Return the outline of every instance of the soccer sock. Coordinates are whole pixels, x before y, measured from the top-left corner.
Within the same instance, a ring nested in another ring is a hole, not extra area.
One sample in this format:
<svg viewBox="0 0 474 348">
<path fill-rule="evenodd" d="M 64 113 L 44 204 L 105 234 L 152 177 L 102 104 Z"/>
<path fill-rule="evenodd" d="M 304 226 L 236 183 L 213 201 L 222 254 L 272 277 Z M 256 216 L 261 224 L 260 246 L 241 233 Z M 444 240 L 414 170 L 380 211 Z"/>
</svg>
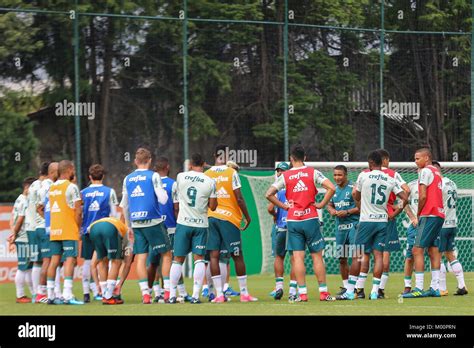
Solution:
<svg viewBox="0 0 474 348">
<path fill-rule="evenodd" d="M 424 282 L 424 272 L 416 272 L 415 270 L 415 285 L 417 289 L 422 290 L 423 290 Z"/>
<path fill-rule="evenodd" d="M 296 295 L 297 293 L 297 282 L 294 280 L 290 280 L 289 291 L 289 295 Z"/>
<path fill-rule="evenodd" d="M 163 283 L 165 291 L 170 291 L 170 278 L 168 277 L 163 277 Z"/>
<path fill-rule="evenodd" d="M 220 275 L 216 275 L 218 276 L 212 276 L 212 281 L 214 285 L 216 292 L 216 296 L 218 297 L 223 295 L 222 286 L 222 280 Z"/>
<path fill-rule="evenodd" d="M 110 299 L 112 297 L 115 286 L 117 282 L 116 280 L 112 279 L 108 279 L 106 283 L 106 290 L 107 291 L 103 292 L 104 296 L 106 299 Z"/>
<path fill-rule="evenodd" d="M 21 298 L 21 297 L 25 296 L 24 286 L 25 280 L 25 275 L 24 271 L 18 270 L 17 271 L 15 276 L 16 296 L 17 298 Z"/>
<path fill-rule="evenodd" d="M 91 260 L 85 260 L 82 267 L 82 280 L 83 290 L 83 294 L 89 294 L 91 271 L 90 269 L 91 265 Z"/>
<path fill-rule="evenodd" d="M 348 287 L 348 279 L 344 279 L 343 282 L 343 288 L 347 289 Z"/>
<path fill-rule="evenodd" d="M 182 264 L 175 261 L 173 261 L 172 264 L 170 271 L 170 298 L 176 297 L 176 295 L 177 285 L 181 276 L 182 272 Z"/>
<path fill-rule="evenodd" d="M 412 277 L 410 276 L 406 276 L 405 275 L 404 280 L 405 287 L 410 288 L 411 288 L 412 284 Z"/>
<path fill-rule="evenodd" d="M 446 291 L 447 288 L 446 283 L 446 268 L 444 264 L 445 263 L 441 263 L 440 270 L 439 283 L 440 291 Z"/>
<path fill-rule="evenodd" d="M 360 278 L 360 276 L 358 277 L 354 275 L 349 275 L 348 284 L 346 290 L 349 293 L 353 293 L 354 291 L 354 289 Z M 364 281 L 365 283 L 365 280 Z"/>
<path fill-rule="evenodd" d="M 465 287 L 465 284 L 463 270 L 461 263 L 457 260 L 453 260 L 450 264 L 453 272 L 455 275 L 457 279 L 458 284 L 458 288 L 461 289 Z"/>
<path fill-rule="evenodd" d="M 47 291 L 48 299 L 53 300 L 55 299 L 55 280 L 52 278 L 47 278 Z"/>
<path fill-rule="evenodd" d="M 107 288 L 107 281 L 101 281 L 99 282 L 102 294 L 104 296 L 105 293 Z"/>
<path fill-rule="evenodd" d="M 283 277 L 276 277 L 275 280 L 275 288 L 276 290 L 283 289 L 284 283 L 283 285 L 284 279 Z"/>
<path fill-rule="evenodd" d="M 226 292 L 227 291 L 229 287 L 229 283 L 225 282 L 223 288 L 223 292 Z"/>
<path fill-rule="evenodd" d="M 139 285 L 142 296 L 149 294 L 148 284 L 148 280 L 146 279 L 140 279 L 138 283 Z"/>
<path fill-rule="evenodd" d="M 360 273 L 356 281 L 356 286 L 354 286 L 358 289 L 364 289 L 366 280 L 367 280 L 367 273 L 361 272 Z M 352 276 L 349 276 L 349 280 L 350 278 Z"/>
<path fill-rule="evenodd" d="M 203 260 L 198 260 L 194 262 L 194 269 L 193 276 L 194 280 L 193 285 L 193 292 L 192 297 L 198 300 L 200 293 L 205 274 L 205 264 Z"/>
<path fill-rule="evenodd" d="M 247 275 L 242 275 L 244 276 L 239 276 L 237 277 L 240 290 L 240 294 L 243 295 L 248 295 L 247 282 Z"/>
<path fill-rule="evenodd" d="M 56 297 L 59 298 L 61 297 L 61 288 L 60 284 L 61 272 L 61 267 L 58 266 L 56 270 L 55 282 L 54 291 Z"/>
<path fill-rule="evenodd" d="M 40 283 L 41 266 L 37 265 L 33 265 L 31 277 L 32 279 L 32 283 L 35 294 L 36 292 L 36 291 L 39 287 L 40 286 L 39 281 Z"/>
<path fill-rule="evenodd" d="M 220 273 L 222 281 L 222 284 L 225 284 L 227 276 L 227 264 L 225 263 L 219 262 Z M 228 290 L 224 287 L 223 290 L 224 291 Z"/>
<path fill-rule="evenodd" d="M 92 291 L 92 292 L 94 296 L 98 296 L 99 292 L 98 290 L 95 282 L 90 282 L 89 286 Z"/>
<path fill-rule="evenodd" d="M 32 269 L 28 269 L 30 270 L 25 271 L 25 282 L 28 287 L 31 294 L 33 297 L 36 293 L 36 289 L 38 288 L 33 287 L 32 280 Z"/>
<path fill-rule="evenodd" d="M 205 273 L 208 286 L 209 286 L 209 290 L 213 289 L 212 288 L 213 283 L 212 282 L 212 275 L 210 269 L 210 264 L 207 264 L 206 271 L 206 273 Z"/>
<path fill-rule="evenodd" d="M 63 294 L 63 298 L 66 300 L 70 300 L 73 297 L 72 292 L 73 285 L 73 281 L 72 277 L 65 277 L 64 282 Z"/>
<path fill-rule="evenodd" d="M 307 288 L 305 284 L 301 285 L 298 285 L 298 292 L 300 295 L 307 294 Z"/>
<path fill-rule="evenodd" d="M 430 287 L 434 290 L 438 290 L 439 289 L 440 271 L 439 269 L 433 269 L 431 270 L 432 276 Z"/>
<path fill-rule="evenodd" d="M 188 295 L 186 289 L 183 278 L 182 274 L 178 282 L 178 287 L 177 285 L 178 292 L 181 297 L 186 297 Z"/>
<path fill-rule="evenodd" d="M 329 291 L 328 290 L 326 283 L 319 283 L 319 291 L 320 293 L 325 292 Z"/>
<path fill-rule="evenodd" d="M 162 296 L 161 295 L 161 289 L 160 282 L 158 281 L 154 281 L 152 286 L 155 296 L 156 297 Z"/>
<path fill-rule="evenodd" d="M 383 272 L 380 282 L 380 286 L 379 287 L 380 289 L 384 290 L 389 277 L 389 273 L 387 272 Z"/>
<path fill-rule="evenodd" d="M 374 276 L 373 281 L 373 285 L 371 293 L 378 293 L 379 288 L 381 281 L 381 279 L 379 278 L 375 278 Z"/>
<path fill-rule="evenodd" d="M 39 285 L 38 289 L 37 294 L 44 295 L 48 294 L 47 293 L 47 286 L 45 285 Z"/>
</svg>

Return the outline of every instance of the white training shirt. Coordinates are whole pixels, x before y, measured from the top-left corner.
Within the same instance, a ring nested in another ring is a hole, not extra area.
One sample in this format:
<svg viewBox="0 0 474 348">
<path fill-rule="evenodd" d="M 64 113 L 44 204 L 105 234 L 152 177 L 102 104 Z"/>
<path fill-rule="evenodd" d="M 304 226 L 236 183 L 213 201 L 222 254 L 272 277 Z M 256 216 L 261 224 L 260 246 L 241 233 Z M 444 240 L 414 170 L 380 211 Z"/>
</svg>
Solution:
<svg viewBox="0 0 474 348">
<path fill-rule="evenodd" d="M 12 211 L 13 217 L 13 226 L 15 226 L 18 220 L 21 216 L 25 216 L 26 219 L 26 214 L 28 206 L 28 200 L 26 196 L 22 194 L 21 193 L 15 201 L 14 206 Z M 17 232 L 17 237 L 14 241 L 21 242 L 28 242 L 28 239 L 25 226 L 25 222 L 23 222 L 18 233 Z"/>
<path fill-rule="evenodd" d="M 428 168 L 424 168 L 420 170 L 418 175 L 419 177 L 419 183 L 427 186 L 431 184 L 432 183 L 434 179 L 434 175 L 432 171 Z"/>
<path fill-rule="evenodd" d="M 182 225 L 196 227 L 208 228 L 208 206 L 209 198 L 215 198 L 217 197 L 215 181 L 204 173 L 193 171 L 189 171 L 187 172 L 179 173 L 176 180 L 177 186 L 177 196 L 180 203 L 177 223 Z"/>
<path fill-rule="evenodd" d="M 403 191 L 402 189 L 395 179 L 379 170 L 372 170 L 372 171 L 360 173 L 356 184 L 356 190 L 361 192 L 361 203 L 360 222 L 387 222 L 388 220 L 387 205 L 389 196 L 392 191 L 397 194 Z"/>
<path fill-rule="evenodd" d="M 30 186 L 28 190 L 28 198 L 27 196 L 28 203 L 27 210 L 25 218 L 25 227 L 26 231 L 35 231 L 36 227 L 36 214 L 37 216 L 36 207 L 36 203 L 38 194 L 41 188 L 42 180 L 35 180 Z"/>
<path fill-rule="evenodd" d="M 41 182 L 41 187 L 36 196 L 36 206 L 43 205 L 44 205 L 45 199 L 46 199 L 46 195 L 48 192 L 53 182 L 51 179 L 47 178 Z M 45 228 L 45 221 L 43 217 L 39 214 L 35 214 L 36 218 L 35 222 L 36 228 Z"/>
<path fill-rule="evenodd" d="M 409 201 L 408 200 L 409 207 L 414 215 L 417 216 L 418 210 L 418 201 L 419 197 L 418 184 L 418 180 L 414 180 L 407 184 L 410 190 Z"/>
<path fill-rule="evenodd" d="M 456 200 L 457 202 L 457 185 L 453 181 L 446 177 L 442 177 L 442 182 L 443 204 L 445 212 L 445 218 L 442 228 L 452 228 L 457 227 Z"/>
</svg>

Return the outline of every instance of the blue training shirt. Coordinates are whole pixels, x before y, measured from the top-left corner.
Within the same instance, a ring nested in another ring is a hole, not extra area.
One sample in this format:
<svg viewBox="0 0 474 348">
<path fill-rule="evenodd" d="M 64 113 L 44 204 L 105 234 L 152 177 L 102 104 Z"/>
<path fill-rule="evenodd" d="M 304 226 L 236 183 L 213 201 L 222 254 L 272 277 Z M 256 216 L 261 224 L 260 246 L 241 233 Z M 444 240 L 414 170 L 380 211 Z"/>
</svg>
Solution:
<svg viewBox="0 0 474 348">
<path fill-rule="evenodd" d="M 83 219 L 81 229 L 81 234 L 87 234 L 88 227 L 95 221 L 105 217 L 109 217 L 111 211 L 110 202 L 111 188 L 107 186 L 101 185 L 91 185 L 82 190 L 81 194 L 83 202 Z"/>
<path fill-rule="evenodd" d="M 155 219 L 160 219 L 161 215 L 159 211 L 159 204 L 155 192 L 153 182 L 153 174 L 156 172 L 149 170 L 142 170 L 138 171 L 134 171 L 126 177 L 126 188 L 128 196 L 130 219 L 132 221 L 139 221 Z"/>
<path fill-rule="evenodd" d="M 166 191 L 168 195 L 168 199 L 166 204 L 159 203 L 159 209 L 161 216 L 164 221 L 166 228 L 175 228 L 177 224 L 175 215 L 173 198 L 174 198 L 173 190 L 173 186 L 176 181 L 171 178 L 167 177 L 161 177 L 162 181 L 162 186 Z"/>
<path fill-rule="evenodd" d="M 277 212 L 276 219 L 276 224 L 277 228 L 286 229 L 287 227 L 287 223 L 286 218 L 287 220 L 288 211 L 280 208 L 276 207 L 276 214 Z M 283 203 L 287 202 L 286 194 L 286 190 L 281 190 L 277 193 L 277 197 L 279 201 Z"/>
</svg>

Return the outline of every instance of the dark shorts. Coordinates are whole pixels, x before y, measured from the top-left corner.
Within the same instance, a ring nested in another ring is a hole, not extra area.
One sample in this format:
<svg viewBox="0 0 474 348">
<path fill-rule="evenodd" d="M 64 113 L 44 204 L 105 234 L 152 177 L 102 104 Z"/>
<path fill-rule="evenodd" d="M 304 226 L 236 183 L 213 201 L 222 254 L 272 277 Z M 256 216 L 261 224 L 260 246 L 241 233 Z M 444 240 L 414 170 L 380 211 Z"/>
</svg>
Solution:
<svg viewBox="0 0 474 348">
<path fill-rule="evenodd" d="M 452 227 L 450 228 L 443 228 L 441 229 L 439 238 L 437 241 L 437 245 L 439 249 L 440 253 L 441 252 L 453 251 L 455 247 L 455 237 L 457 232 L 457 228 L 456 227 Z"/>
<path fill-rule="evenodd" d="M 42 258 L 41 257 L 39 233 L 37 231 L 41 229 L 37 229 L 34 231 L 27 231 L 28 243 L 30 251 L 29 261 L 33 262 L 40 262 Z"/>
<path fill-rule="evenodd" d="M 363 247 L 364 253 L 371 253 L 374 249 L 381 252 L 384 250 L 386 237 L 386 228 L 387 222 L 379 222 L 361 221 L 358 225 L 354 241 L 355 246 L 359 248 Z"/>
<path fill-rule="evenodd" d="M 51 258 L 51 246 L 50 235 L 46 233 L 46 229 L 40 228 L 42 229 L 37 229 L 37 233 L 40 241 L 40 250 L 41 260 L 45 258 Z"/>
<path fill-rule="evenodd" d="M 182 257 L 186 256 L 190 252 L 197 255 L 206 255 L 206 246 L 208 235 L 208 228 L 185 226 L 186 225 L 177 224 L 174 240 L 174 255 Z"/>
<path fill-rule="evenodd" d="M 401 247 L 398 235 L 396 218 L 392 220 L 388 220 L 386 230 L 386 235 L 384 252 L 394 252 L 399 251 Z"/>
<path fill-rule="evenodd" d="M 97 255 L 97 259 L 100 260 L 106 257 L 110 260 L 111 259 L 123 259 L 122 238 L 116 227 L 110 222 L 103 221 L 95 224 L 91 228 L 89 237 L 91 245 L 93 246 L 93 250 L 95 250 Z M 84 235 L 84 237 L 88 235 Z"/>
<path fill-rule="evenodd" d="M 444 223 L 444 219 L 439 217 L 420 217 L 417 229 L 417 233 L 414 246 L 415 245 L 416 247 L 427 248 L 434 246 L 437 246 L 437 239 L 439 238 L 443 223 Z"/>
<path fill-rule="evenodd" d="M 210 251 L 220 250 L 221 254 L 227 254 L 236 256 L 240 255 L 242 249 L 241 238 L 241 233 L 240 229 L 233 224 L 227 221 L 211 217 L 209 220 L 209 231 L 206 249 Z"/>
<path fill-rule="evenodd" d="M 159 223 L 159 224 L 147 227 L 133 228 L 134 236 L 134 243 L 133 250 L 134 254 L 141 254 L 156 253 L 160 254 L 171 250 L 171 246 L 169 238 L 163 223 Z"/>
<path fill-rule="evenodd" d="M 51 256 L 52 255 L 62 255 L 62 262 L 64 262 L 66 258 L 73 257 L 77 257 L 78 255 L 78 241 L 72 240 L 61 240 L 59 241 L 50 241 Z"/>
<path fill-rule="evenodd" d="M 32 268 L 32 264 L 30 261 L 30 255 L 31 247 L 29 242 L 15 242 L 16 250 L 17 250 L 18 270 L 22 271 L 26 271 Z"/>
<path fill-rule="evenodd" d="M 323 250 L 325 246 L 325 242 L 320 230 L 319 218 L 300 221 L 287 221 L 288 230 L 287 235 L 287 251 L 304 251 L 307 247 L 311 254 Z"/>
<path fill-rule="evenodd" d="M 85 234 L 84 233 L 81 237 L 82 242 L 81 251 L 81 257 L 86 260 L 91 260 L 93 255 L 94 249 L 89 233 Z"/>
<path fill-rule="evenodd" d="M 417 232 L 417 229 L 411 224 L 410 224 L 407 230 L 407 243 L 405 253 L 405 259 L 412 259 L 413 257 L 413 255 L 412 250 L 414 245 Z"/>
<path fill-rule="evenodd" d="M 335 236 L 336 242 L 336 247 L 340 258 L 346 258 L 352 256 L 351 250 L 349 247 L 354 244 L 354 242 L 358 221 L 349 223 L 337 225 Z"/>
</svg>

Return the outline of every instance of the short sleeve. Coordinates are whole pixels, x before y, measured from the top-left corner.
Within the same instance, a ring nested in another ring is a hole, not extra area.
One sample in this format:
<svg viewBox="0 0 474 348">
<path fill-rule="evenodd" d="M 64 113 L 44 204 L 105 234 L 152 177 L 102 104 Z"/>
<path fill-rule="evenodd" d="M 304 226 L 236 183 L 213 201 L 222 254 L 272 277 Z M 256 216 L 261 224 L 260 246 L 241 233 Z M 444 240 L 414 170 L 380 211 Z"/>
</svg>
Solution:
<svg viewBox="0 0 474 348">
<path fill-rule="evenodd" d="M 175 181 L 172 186 L 172 192 L 171 190 L 172 199 L 173 203 L 179 203 L 179 201 L 177 191 L 178 193 L 177 188 L 177 182 Z"/>
<path fill-rule="evenodd" d="M 280 175 L 277 179 L 272 186 L 273 186 L 279 191 L 283 189 L 285 189 L 286 185 L 285 184 L 284 175 Z"/>
<path fill-rule="evenodd" d="M 361 192 L 362 191 L 362 187 L 363 181 L 365 176 L 364 173 L 360 173 L 357 179 L 355 186 L 357 191 Z"/>
<path fill-rule="evenodd" d="M 235 190 L 241 188 L 241 184 L 239 175 L 238 175 L 237 171 L 235 171 L 233 172 L 232 181 L 232 189 Z"/>
<path fill-rule="evenodd" d="M 395 176 L 394 176 L 397 183 L 401 186 L 405 184 L 406 184 L 406 183 L 402 177 L 398 172 L 395 172 Z"/>
<path fill-rule="evenodd" d="M 327 178 L 318 170 L 314 170 L 314 181 L 315 185 L 321 185 Z"/>
<path fill-rule="evenodd" d="M 427 168 L 424 168 L 420 171 L 419 176 L 419 183 L 427 186 L 431 184 L 433 182 L 434 178 L 432 171 Z"/>
<path fill-rule="evenodd" d="M 211 179 L 211 189 L 210 198 L 217 198 L 216 189 L 216 185 L 215 181 Z"/>
<path fill-rule="evenodd" d="M 118 203 L 118 199 L 116 193 L 114 189 L 111 189 L 109 201 L 109 203 L 112 207 L 112 205 L 116 206 L 120 203 Z"/>
</svg>

